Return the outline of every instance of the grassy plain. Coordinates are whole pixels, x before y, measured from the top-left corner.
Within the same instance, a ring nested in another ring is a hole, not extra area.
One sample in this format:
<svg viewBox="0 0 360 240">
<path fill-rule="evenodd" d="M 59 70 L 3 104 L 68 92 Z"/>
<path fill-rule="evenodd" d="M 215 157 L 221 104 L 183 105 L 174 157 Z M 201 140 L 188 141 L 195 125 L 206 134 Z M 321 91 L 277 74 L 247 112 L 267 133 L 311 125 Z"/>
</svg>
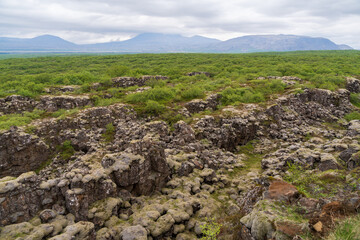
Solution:
<svg viewBox="0 0 360 240">
<path fill-rule="evenodd" d="M 29 55 L 31 57 L 7 58 L 0 60 L 0 97 L 16 94 L 36 98 L 46 93 L 43 89 L 60 85 L 77 85 L 81 87 L 73 94 L 89 94 L 96 106 L 104 106 L 119 102 L 124 102 L 132 105 L 141 114 L 161 116 L 170 123 L 179 120 L 176 111 L 186 102 L 196 98 L 203 98 L 210 93 L 215 92 L 222 94 L 221 106 L 245 103 L 261 103 L 273 98 L 286 91 L 300 92 L 305 88 L 312 88 L 316 87 L 332 90 L 345 87 L 345 77 L 353 76 L 360 77 L 360 51 L 307 51 L 303 52 L 265 53 L 237 54 L 146 54 L 106 55 L 42 55 Z M 152 88 L 138 94 L 133 92 L 137 87 L 121 88 L 113 88 L 111 78 L 121 76 L 139 77 L 144 75 L 162 75 L 170 78 L 166 80 L 151 81 L 146 84 Z M 280 80 L 271 79 L 259 80 L 257 78 L 268 76 L 295 76 L 305 80 L 289 87 Z M 19 123 L 26 122 L 38 117 L 38 112 L 36 116 L 25 114 L 26 120 L 17 115 L 12 117 Z M 194 71 L 202 71 L 209 72 L 212 76 L 199 75 L 191 77 L 185 74 Z M 13 122 L 11 116 L 4 118 L 4 128 Z M 360 103 L 360 97 L 356 94 L 351 97 L 355 105 Z M 91 86 L 95 83 L 101 83 L 101 87 L 96 90 Z M 111 95 L 111 98 L 104 97 Z"/>
</svg>

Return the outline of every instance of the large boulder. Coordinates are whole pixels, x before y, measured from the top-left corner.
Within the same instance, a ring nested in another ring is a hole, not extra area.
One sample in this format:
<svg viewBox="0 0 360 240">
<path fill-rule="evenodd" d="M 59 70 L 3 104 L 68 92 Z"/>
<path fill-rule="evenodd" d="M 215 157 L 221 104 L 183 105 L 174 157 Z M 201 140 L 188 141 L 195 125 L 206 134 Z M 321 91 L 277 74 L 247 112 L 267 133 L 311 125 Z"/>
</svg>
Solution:
<svg viewBox="0 0 360 240">
<path fill-rule="evenodd" d="M 127 153 L 125 152 L 105 155 L 101 163 L 104 168 L 111 174 L 112 178 L 118 187 L 126 189 L 137 195 L 149 195 L 156 189 L 161 189 L 165 184 L 170 173 L 170 170 L 165 158 L 164 150 L 162 147 L 153 142 L 139 141 L 135 141 L 132 146 L 134 153 Z"/>
<path fill-rule="evenodd" d="M 206 116 L 195 123 L 194 130 L 197 133 L 196 136 L 197 139 L 201 139 L 205 138 L 209 140 L 216 146 L 220 148 L 223 148 L 229 151 L 235 151 L 237 146 L 246 144 L 249 141 L 255 138 L 258 127 L 258 122 L 239 117 L 235 117 L 230 119 L 226 118 L 223 118 L 218 121 L 212 116 Z"/>
</svg>

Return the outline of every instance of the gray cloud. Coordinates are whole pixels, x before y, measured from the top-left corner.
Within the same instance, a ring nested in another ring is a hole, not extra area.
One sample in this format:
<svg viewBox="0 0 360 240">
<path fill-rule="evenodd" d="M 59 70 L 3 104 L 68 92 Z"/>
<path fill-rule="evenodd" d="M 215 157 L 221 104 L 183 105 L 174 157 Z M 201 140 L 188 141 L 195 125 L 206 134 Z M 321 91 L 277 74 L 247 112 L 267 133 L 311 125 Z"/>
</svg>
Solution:
<svg viewBox="0 0 360 240">
<path fill-rule="evenodd" d="M 32 37 L 43 34 L 52 34 L 77 43 L 89 43 L 122 40 L 143 32 L 177 33 L 189 36 L 194 34 L 218 38 L 223 40 L 234 37 L 251 34 L 276 34 L 280 33 L 326 37 L 338 43 L 348 44 L 356 48 L 360 48 L 360 44 L 357 40 L 360 36 L 360 29 L 357 25 L 360 21 L 360 2 L 356 0 L 307 0 L 301 1 L 279 0 L 196 0 L 94 0 L 0 0 L 0 36 L 23 37 Z"/>
</svg>

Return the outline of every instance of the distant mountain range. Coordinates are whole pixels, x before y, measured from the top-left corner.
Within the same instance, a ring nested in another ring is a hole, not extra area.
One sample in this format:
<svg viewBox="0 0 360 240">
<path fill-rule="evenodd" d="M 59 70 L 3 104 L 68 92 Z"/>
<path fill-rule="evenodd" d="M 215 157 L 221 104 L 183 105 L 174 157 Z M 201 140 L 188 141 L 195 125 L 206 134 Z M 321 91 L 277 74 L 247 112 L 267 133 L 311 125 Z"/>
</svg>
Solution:
<svg viewBox="0 0 360 240">
<path fill-rule="evenodd" d="M 200 36 L 186 37 L 175 34 L 144 33 L 128 40 L 104 43 L 88 44 L 76 44 L 65 40 L 56 36 L 48 35 L 39 36 L 34 38 L 14 38 L 0 37 L 0 52 L 96 52 L 109 52 L 132 53 L 161 53 L 184 52 L 224 53 L 239 53 L 254 52 L 277 51 L 319 50 L 342 50 L 353 49 L 349 46 L 345 45 L 338 45 L 326 38 L 317 38 L 304 36 L 288 35 L 252 35 L 235 38 L 225 41 Z"/>
</svg>

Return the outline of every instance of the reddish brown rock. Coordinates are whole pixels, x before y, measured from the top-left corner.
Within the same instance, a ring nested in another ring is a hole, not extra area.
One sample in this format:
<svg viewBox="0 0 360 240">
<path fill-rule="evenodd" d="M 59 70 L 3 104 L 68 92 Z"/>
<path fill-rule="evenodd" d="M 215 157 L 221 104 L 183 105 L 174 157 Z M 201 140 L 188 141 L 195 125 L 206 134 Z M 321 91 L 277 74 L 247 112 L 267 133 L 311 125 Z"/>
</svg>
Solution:
<svg viewBox="0 0 360 240">
<path fill-rule="evenodd" d="M 323 236 L 324 235 L 331 231 L 335 223 L 335 219 L 337 219 L 345 217 L 350 215 L 356 213 L 356 209 L 350 205 L 344 202 L 336 201 L 323 205 L 321 212 L 311 219 L 310 218 L 309 223 L 317 233 Z"/>
<path fill-rule="evenodd" d="M 269 189 L 265 194 L 265 198 L 268 199 L 274 200 L 281 201 L 291 202 L 299 196 L 299 193 L 295 186 L 292 185 L 286 182 L 280 181 L 275 181 L 270 184 Z"/>
<path fill-rule="evenodd" d="M 293 238 L 294 237 L 303 233 L 303 231 L 302 227 L 296 224 L 289 222 L 278 222 L 277 224 L 276 222 L 276 227 L 277 231 L 281 232 L 288 236 Z"/>
</svg>

